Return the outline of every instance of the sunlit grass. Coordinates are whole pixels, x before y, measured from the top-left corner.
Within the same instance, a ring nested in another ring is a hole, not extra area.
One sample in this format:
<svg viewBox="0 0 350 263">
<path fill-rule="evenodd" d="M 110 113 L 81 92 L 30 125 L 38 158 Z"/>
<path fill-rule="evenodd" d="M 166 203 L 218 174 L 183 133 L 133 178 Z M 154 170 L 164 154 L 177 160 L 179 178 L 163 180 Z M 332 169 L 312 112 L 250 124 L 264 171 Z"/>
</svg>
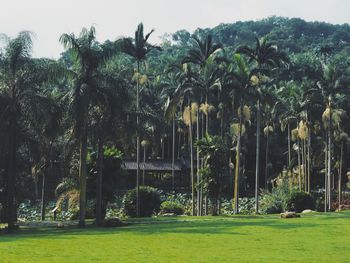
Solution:
<svg viewBox="0 0 350 263">
<path fill-rule="evenodd" d="M 61 229 L 53 228 L 22 229 L 10 236 L 4 235 L 0 236 L 0 262 L 149 262 L 350 262 L 350 253 L 348 247 L 350 243 L 350 212 L 304 215 L 300 218 L 292 219 L 281 219 L 276 216 L 267 216 L 209 217 L 199 218 L 189 217 L 138 219 L 129 220 L 129 226 L 117 228 L 99 228 L 87 227 L 86 229 L 72 228 Z"/>
</svg>

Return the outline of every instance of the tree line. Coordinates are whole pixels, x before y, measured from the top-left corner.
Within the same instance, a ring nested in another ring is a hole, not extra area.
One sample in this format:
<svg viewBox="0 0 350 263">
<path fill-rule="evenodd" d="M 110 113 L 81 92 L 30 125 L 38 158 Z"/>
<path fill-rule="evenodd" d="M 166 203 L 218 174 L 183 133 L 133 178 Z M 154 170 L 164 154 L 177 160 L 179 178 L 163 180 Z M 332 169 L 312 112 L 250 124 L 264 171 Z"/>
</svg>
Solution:
<svg viewBox="0 0 350 263">
<path fill-rule="evenodd" d="M 4 207 L 9 229 L 13 229 L 19 199 L 33 195 L 27 192 L 28 185 L 34 185 L 34 192 L 38 192 L 38 178 L 41 178 L 42 210 L 45 219 L 46 184 L 53 179 L 54 167 L 60 167 L 62 180 L 72 177 L 77 180 L 79 200 L 79 225 L 85 226 L 87 179 L 90 173 L 88 162 L 94 152 L 96 156 L 94 166 L 96 194 L 96 223 L 102 224 L 104 204 L 102 186 L 106 176 L 103 172 L 106 149 L 117 148 L 127 157 L 136 159 L 138 169 L 136 178 L 137 212 L 140 207 L 138 195 L 141 182 L 140 160 L 141 148 L 152 158 L 171 159 L 173 168 L 175 159 L 189 160 L 193 216 L 207 214 L 209 200 L 213 205 L 213 213 L 219 213 L 221 196 L 231 196 L 236 214 L 240 195 L 255 195 L 256 212 L 259 212 L 260 188 L 271 189 L 275 181 L 288 177 L 294 186 L 305 192 L 325 188 L 325 210 L 331 210 L 332 191 L 336 189 L 340 200 L 347 169 L 346 164 L 349 140 L 347 119 L 349 82 L 349 61 L 340 57 L 348 54 L 347 27 L 341 28 L 345 33 L 338 42 L 327 40 L 318 45 L 291 49 L 294 39 L 276 41 L 273 34 L 286 27 L 295 28 L 295 38 L 306 43 L 310 37 L 307 33 L 308 23 L 280 18 L 272 18 L 244 26 L 257 27 L 253 40 L 242 41 L 237 36 L 244 33 L 241 25 L 221 25 L 211 30 L 198 30 L 191 36 L 185 31 L 177 32 L 157 46 L 148 42 L 153 30 L 145 35 L 142 23 L 138 26 L 134 37 L 99 43 L 96 39 L 94 27 L 83 29 L 79 35 L 63 34 L 59 39 L 66 51 L 56 60 L 31 57 L 32 37 L 31 32 L 20 32 L 16 38 L 7 38 L 0 59 L 0 114 L 1 151 L 0 156 L 1 202 Z M 264 29 L 268 23 L 272 25 L 267 33 Z M 333 26 L 321 24 L 326 31 Z M 231 32 L 234 27 L 238 28 L 236 35 Z M 176 179 L 173 171 L 173 186 Z"/>
</svg>

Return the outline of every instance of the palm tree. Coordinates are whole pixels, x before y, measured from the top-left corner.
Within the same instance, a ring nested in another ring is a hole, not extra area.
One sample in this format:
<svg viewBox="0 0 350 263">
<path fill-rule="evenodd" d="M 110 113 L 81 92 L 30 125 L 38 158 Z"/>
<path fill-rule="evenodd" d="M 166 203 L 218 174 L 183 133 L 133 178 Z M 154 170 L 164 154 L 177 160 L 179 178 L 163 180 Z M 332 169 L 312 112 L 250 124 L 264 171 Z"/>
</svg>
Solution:
<svg viewBox="0 0 350 263">
<path fill-rule="evenodd" d="M 44 93 L 40 90 L 42 84 L 48 81 L 51 76 L 48 71 L 49 65 L 38 59 L 31 59 L 32 42 L 31 33 L 23 30 L 15 39 L 6 38 L 6 44 L 4 52 L 0 58 L 0 103 L 2 110 L 0 116 L 1 127 L 5 132 L 4 142 L 7 147 L 3 150 L 7 152 L 7 166 L 5 170 L 7 174 L 7 202 L 6 206 L 8 229 L 11 233 L 14 227 L 14 221 L 16 217 L 15 193 L 15 189 L 17 170 L 17 154 L 21 139 L 26 138 L 29 129 L 28 124 L 32 125 L 37 124 L 41 116 L 47 116 L 47 99 Z"/>
<path fill-rule="evenodd" d="M 53 153 L 54 143 L 57 138 L 58 133 L 61 119 L 62 115 L 62 110 L 53 96 L 48 95 L 44 106 L 46 110 L 36 118 L 37 120 L 33 126 L 36 130 L 36 134 L 41 138 L 38 140 L 38 144 L 41 150 L 42 159 L 41 157 L 42 167 L 41 165 L 43 171 L 42 175 L 41 212 L 41 220 L 44 221 L 45 219 L 45 210 L 46 202 L 45 198 L 46 182 L 52 172 Z"/>
<path fill-rule="evenodd" d="M 94 97 L 98 95 L 97 70 L 105 61 L 113 55 L 112 53 L 103 49 L 96 40 L 95 32 L 95 28 L 91 27 L 90 29 L 83 28 L 79 36 L 75 36 L 74 34 L 65 34 L 61 35 L 60 40 L 64 47 L 69 51 L 74 63 L 71 72 L 74 77 L 74 85 L 73 89 L 69 91 L 66 97 L 69 99 L 69 110 L 73 119 L 73 135 L 79 142 L 79 173 L 80 183 L 79 187 L 80 193 L 80 200 L 79 205 L 80 209 L 79 218 L 79 226 L 85 226 L 86 202 L 86 189 L 87 167 L 88 128 L 88 111 Z"/>
<path fill-rule="evenodd" d="M 140 23 L 137 28 L 134 39 L 128 38 L 124 38 L 117 41 L 117 45 L 118 44 L 121 51 L 129 55 L 136 60 L 137 66 L 137 73 L 140 77 L 140 67 L 142 61 L 146 60 L 147 55 L 150 51 L 154 49 L 161 50 L 161 48 L 157 46 L 149 44 L 148 40 L 150 36 L 155 30 L 151 30 L 145 37 L 144 34 L 143 25 L 144 24 Z M 137 163 L 137 175 L 136 184 L 137 192 L 136 190 L 137 202 L 136 215 L 139 216 L 140 208 L 139 192 L 140 178 L 140 148 L 139 125 L 139 77 L 136 82 L 136 126 L 137 124 L 136 133 L 136 141 L 137 145 L 136 149 L 137 151 L 136 155 Z"/>
<path fill-rule="evenodd" d="M 186 104 L 183 111 L 183 116 L 182 118 L 186 126 L 188 126 L 188 132 L 190 151 L 190 170 L 191 178 L 192 200 L 192 215 L 195 215 L 195 180 L 194 176 L 193 155 L 193 141 L 192 126 L 196 121 L 197 112 L 198 104 L 192 102 L 193 99 L 197 97 L 198 90 L 195 84 L 199 78 L 196 74 L 188 64 L 183 64 L 182 66 L 172 65 L 172 69 L 176 75 L 176 77 L 178 84 L 169 99 L 167 103 L 166 108 L 165 115 L 169 117 L 174 115 L 178 106 L 181 105 L 181 107 Z M 194 113 L 193 108 L 196 108 Z"/>
<path fill-rule="evenodd" d="M 198 38 L 197 36 L 193 36 L 193 45 L 181 63 L 193 63 L 199 67 L 199 74 L 203 80 L 198 83 L 204 92 L 205 99 L 205 103 L 208 104 L 209 90 L 215 87 L 220 86 L 216 73 L 215 68 L 214 61 L 217 56 L 218 52 L 222 50 L 222 44 L 213 43 L 213 39 L 211 34 L 209 34 L 203 38 Z M 198 146 L 196 150 L 197 154 L 197 186 L 201 182 L 199 171 L 200 165 L 199 150 Z M 197 189 L 197 216 L 201 215 L 201 194 L 199 189 Z M 196 136 L 199 141 L 199 107 L 197 107 L 196 120 Z M 199 101 L 198 105 L 199 104 L 203 101 Z"/>
<path fill-rule="evenodd" d="M 273 42 L 268 42 L 266 38 L 260 39 L 256 37 L 256 44 L 254 48 L 246 46 L 242 46 L 238 47 L 237 52 L 246 55 L 250 61 L 255 63 L 254 69 L 257 70 L 257 75 L 265 75 L 269 73 L 269 69 L 278 67 L 284 64 L 290 62 L 286 54 L 278 50 L 277 46 Z M 257 125 L 256 134 L 257 138 L 256 143 L 256 158 L 255 185 L 256 183 L 255 192 L 255 197 L 256 201 L 255 208 L 257 214 L 259 209 L 258 192 L 258 188 L 260 169 L 260 143 L 261 107 L 261 103 L 259 97 L 257 103 Z M 258 91 L 261 89 L 260 83 L 257 87 Z"/>
<path fill-rule="evenodd" d="M 338 125 L 340 123 L 337 123 L 338 119 L 336 116 L 333 116 L 334 111 L 334 107 L 339 94 L 346 94 L 350 91 L 346 85 L 347 81 L 344 75 L 338 69 L 334 64 L 322 64 L 323 71 L 322 72 L 321 79 L 317 82 L 317 86 L 318 87 L 308 90 L 305 95 L 317 97 L 321 96 L 325 105 L 326 109 L 323 114 L 322 118 L 326 132 L 325 140 L 326 150 L 325 152 L 326 156 L 325 166 L 328 168 L 325 172 L 326 177 L 325 184 L 325 190 L 326 201 L 325 203 L 329 206 L 326 210 L 331 208 L 331 174 L 332 166 L 333 134 L 333 129 L 334 125 Z"/>
<path fill-rule="evenodd" d="M 241 157 L 241 138 L 244 132 L 245 128 L 244 126 L 245 122 L 250 120 L 250 111 L 249 107 L 243 105 L 243 102 L 248 100 L 249 95 L 251 95 L 250 91 L 252 86 L 252 78 L 254 73 L 249 70 L 244 60 L 241 55 L 235 54 L 233 58 L 234 63 L 229 65 L 226 73 L 224 77 L 223 86 L 231 86 L 231 92 L 233 100 L 238 99 L 239 103 L 238 114 L 237 114 L 239 119 L 238 124 L 233 124 L 231 127 L 231 132 L 235 139 L 236 143 L 236 163 L 235 168 L 234 191 L 234 197 L 233 201 L 235 214 L 239 214 L 239 208 L 238 204 L 239 198 L 239 183 L 240 177 Z M 237 130 L 236 125 L 238 128 Z"/>
</svg>

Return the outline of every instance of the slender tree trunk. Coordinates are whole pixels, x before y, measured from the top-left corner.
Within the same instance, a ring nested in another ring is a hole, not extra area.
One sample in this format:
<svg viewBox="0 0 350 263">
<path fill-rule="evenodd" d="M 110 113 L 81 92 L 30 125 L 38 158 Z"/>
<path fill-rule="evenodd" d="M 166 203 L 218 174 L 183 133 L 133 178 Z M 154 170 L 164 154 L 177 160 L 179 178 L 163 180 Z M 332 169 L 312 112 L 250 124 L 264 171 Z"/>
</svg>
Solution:
<svg viewBox="0 0 350 263">
<path fill-rule="evenodd" d="M 102 214 L 102 192 L 103 172 L 103 142 L 102 138 L 99 138 L 98 145 L 98 169 L 96 189 L 96 225 L 101 226 L 103 221 Z"/>
<path fill-rule="evenodd" d="M 16 173 L 15 169 L 16 165 L 16 151 L 17 147 L 16 140 L 16 119 L 12 120 L 11 120 L 10 126 L 9 149 L 9 160 L 8 164 L 7 185 L 7 215 L 6 215 L 8 226 L 8 232 L 10 233 L 13 231 L 14 227 L 14 223 L 16 216 L 15 193 L 15 189 Z"/>
<path fill-rule="evenodd" d="M 297 135 L 297 140 L 298 148 L 297 152 L 298 160 L 298 180 L 299 186 L 299 190 L 300 192 L 302 188 L 302 184 L 301 175 L 302 177 L 301 170 L 301 153 L 300 155 L 301 145 L 299 135 Z M 297 128 L 299 131 L 299 120 L 297 120 Z"/>
<path fill-rule="evenodd" d="M 85 227 L 86 206 L 86 190 L 87 168 L 87 128 L 85 123 L 83 130 L 83 133 L 80 140 L 80 162 L 79 173 L 80 185 L 79 183 L 80 189 L 80 201 L 79 206 L 80 210 L 79 217 L 79 226 L 83 227 L 84 225 Z"/>
<path fill-rule="evenodd" d="M 34 189 L 35 201 L 36 203 L 39 198 L 38 182 L 39 179 L 37 175 L 34 175 L 34 179 L 33 177 L 34 183 Z"/>
<path fill-rule="evenodd" d="M 328 209 L 330 212 L 331 208 L 331 167 L 332 149 L 332 113 L 331 102 L 331 98 L 329 98 L 329 108 L 330 112 L 329 117 L 329 127 L 328 142 L 329 146 L 328 147 L 328 185 Z"/>
<path fill-rule="evenodd" d="M 137 99 L 136 97 L 137 102 L 136 111 L 137 111 L 136 116 L 136 135 L 137 151 L 136 162 L 137 160 L 136 188 L 136 216 L 139 217 L 140 215 L 140 203 L 141 205 L 140 198 L 140 146 L 139 127 L 139 76 L 136 83 L 137 85 Z M 140 74 L 140 61 L 137 61 L 137 69 L 138 77 Z"/>
<path fill-rule="evenodd" d="M 338 184 L 338 208 L 339 212 L 341 209 L 341 205 L 342 191 L 342 186 L 341 188 L 342 181 L 342 177 L 343 161 L 343 146 L 344 144 L 342 140 L 341 144 L 341 148 L 340 159 L 339 167 Z"/>
<path fill-rule="evenodd" d="M 165 139 L 161 138 L 161 150 L 162 152 L 161 157 L 163 161 L 165 156 L 164 153 L 164 147 L 165 149 L 164 144 L 164 140 Z"/>
<path fill-rule="evenodd" d="M 175 116 L 173 117 L 172 126 L 172 189 L 175 190 Z"/>
<path fill-rule="evenodd" d="M 221 112 L 220 127 L 220 132 L 221 138 L 223 138 L 224 132 L 224 110 L 222 107 Z"/>
<path fill-rule="evenodd" d="M 257 104 L 257 121 L 256 138 L 257 136 L 256 143 L 256 157 L 255 184 L 255 213 L 259 214 L 259 188 L 260 160 L 260 129 L 261 119 L 260 121 L 261 115 L 261 110 L 260 99 L 258 99 Z"/>
<path fill-rule="evenodd" d="M 239 126 L 239 132 L 237 141 L 236 158 L 235 176 L 234 193 L 234 212 L 235 214 L 239 214 L 239 182 L 240 172 L 240 168 L 241 158 L 240 160 L 241 144 L 242 127 L 243 121 L 243 104 L 241 101 L 240 106 Z"/>
<path fill-rule="evenodd" d="M 178 146 L 177 149 L 178 147 L 177 159 L 180 159 L 181 143 L 181 133 L 179 130 L 178 135 L 179 133 L 178 140 Z"/>
<path fill-rule="evenodd" d="M 144 145 L 143 148 L 143 166 L 142 173 L 143 171 L 142 178 L 142 184 L 145 185 L 145 174 L 146 168 L 145 170 L 146 166 L 146 145 Z"/>
<path fill-rule="evenodd" d="M 45 162 L 45 168 L 42 180 L 42 186 L 41 205 L 41 220 L 44 221 L 45 221 L 45 212 L 46 202 L 45 198 L 46 190 L 46 181 L 49 177 L 52 171 L 52 158 L 53 160 L 52 153 L 52 141 L 50 141 L 49 145 L 49 149 L 47 154 Z"/>
<path fill-rule="evenodd" d="M 266 149 L 265 162 L 265 189 L 268 190 L 268 163 L 269 147 L 269 125 L 266 127 L 268 127 L 266 137 L 266 147 L 265 151 Z"/>
<path fill-rule="evenodd" d="M 47 167 L 46 168 L 47 163 L 45 166 L 45 172 L 43 173 L 42 180 L 42 185 L 41 202 L 41 221 L 45 221 L 45 188 L 46 186 L 45 181 L 46 175 L 47 171 L 46 173 Z"/>
<path fill-rule="evenodd" d="M 324 181 L 325 190 L 324 203 L 324 212 L 327 212 L 328 204 L 328 182 L 327 178 L 328 170 L 328 133 L 326 130 L 325 143 L 325 160 Z"/>
<path fill-rule="evenodd" d="M 308 187 L 307 192 L 310 193 L 311 191 L 311 166 L 312 168 L 311 159 L 311 127 L 309 127 L 308 132 L 308 151 L 307 149 L 308 157 Z"/>
<path fill-rule="evenodd" d="M 303 166 L 303 175 L 304 189 L 305 193 L 307 188 L 306 182 L 307 184 L 306 173 L 306 149 L 305 144 L 306 146 L 305 139 L 302 140 L 303 150 L 302 154 Z"/>
<path fill-rule="evenodd" d="M 288 170 L 291 169 L 291 142 L 290 133 L 291 133 L 290 129 L 290 125 L 288 122 L 287 128 L 288 136 L 287 134 L 288 142 Z"/>
<path fill-rule="evenodd" d="M 189 132 L 189 137 L 190 151 L 191 175 L 191 181 L 192 199 L 192 216 L 196 215 L 195 214 L 195 187 L 194 168 L 193 153 L 193 149 L 192 130 L 192 109 L 191 104 L 189 101 L 190 113 Z"/>
<path fill-rule="evenodd" d="M 197 195 L 197 216 L 200 216 L 200 191 L 199 187 L 200 181 L 200 176 L 199 172 L 200 168 L 200 159 L 199 152 L 199 148 L 197 145 L 196 150 L 196 159 L 197 157 L 196 163 L 197 181 L 197 191 L 196 189 Z M 197 106 L 197 110 L 196 115 L 197 113 L 196 120 L 196 132 L 197 142 L 199 139 L 199 111 Z"/>
</svg>

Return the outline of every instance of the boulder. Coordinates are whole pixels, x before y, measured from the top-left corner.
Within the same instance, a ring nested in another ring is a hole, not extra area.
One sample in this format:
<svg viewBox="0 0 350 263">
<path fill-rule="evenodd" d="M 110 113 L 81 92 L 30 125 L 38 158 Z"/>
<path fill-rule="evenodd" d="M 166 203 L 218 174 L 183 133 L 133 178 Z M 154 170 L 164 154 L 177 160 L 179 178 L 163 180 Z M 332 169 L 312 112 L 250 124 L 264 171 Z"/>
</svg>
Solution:
<svg viewBox="0 0 350 263">
<path fill-rule="evenodd" d="M 177 215 L 174 213 L 165 213 L 161 215 L 164 217 L 172 217 Z"/>
<path fill-rule="evenodd" d="M 301 216 L 299 215 L 295 212 L 284 212 L 286 213 L 282 213 L 280 214 L 281 218 L 297 218 Z"/>
<path fill-rule="evenodd" d="M 307 209 L 302 211 L 303 214 L 315 212 L 316 211 L 314 211 L 310 209 Z"/>
</svg>

